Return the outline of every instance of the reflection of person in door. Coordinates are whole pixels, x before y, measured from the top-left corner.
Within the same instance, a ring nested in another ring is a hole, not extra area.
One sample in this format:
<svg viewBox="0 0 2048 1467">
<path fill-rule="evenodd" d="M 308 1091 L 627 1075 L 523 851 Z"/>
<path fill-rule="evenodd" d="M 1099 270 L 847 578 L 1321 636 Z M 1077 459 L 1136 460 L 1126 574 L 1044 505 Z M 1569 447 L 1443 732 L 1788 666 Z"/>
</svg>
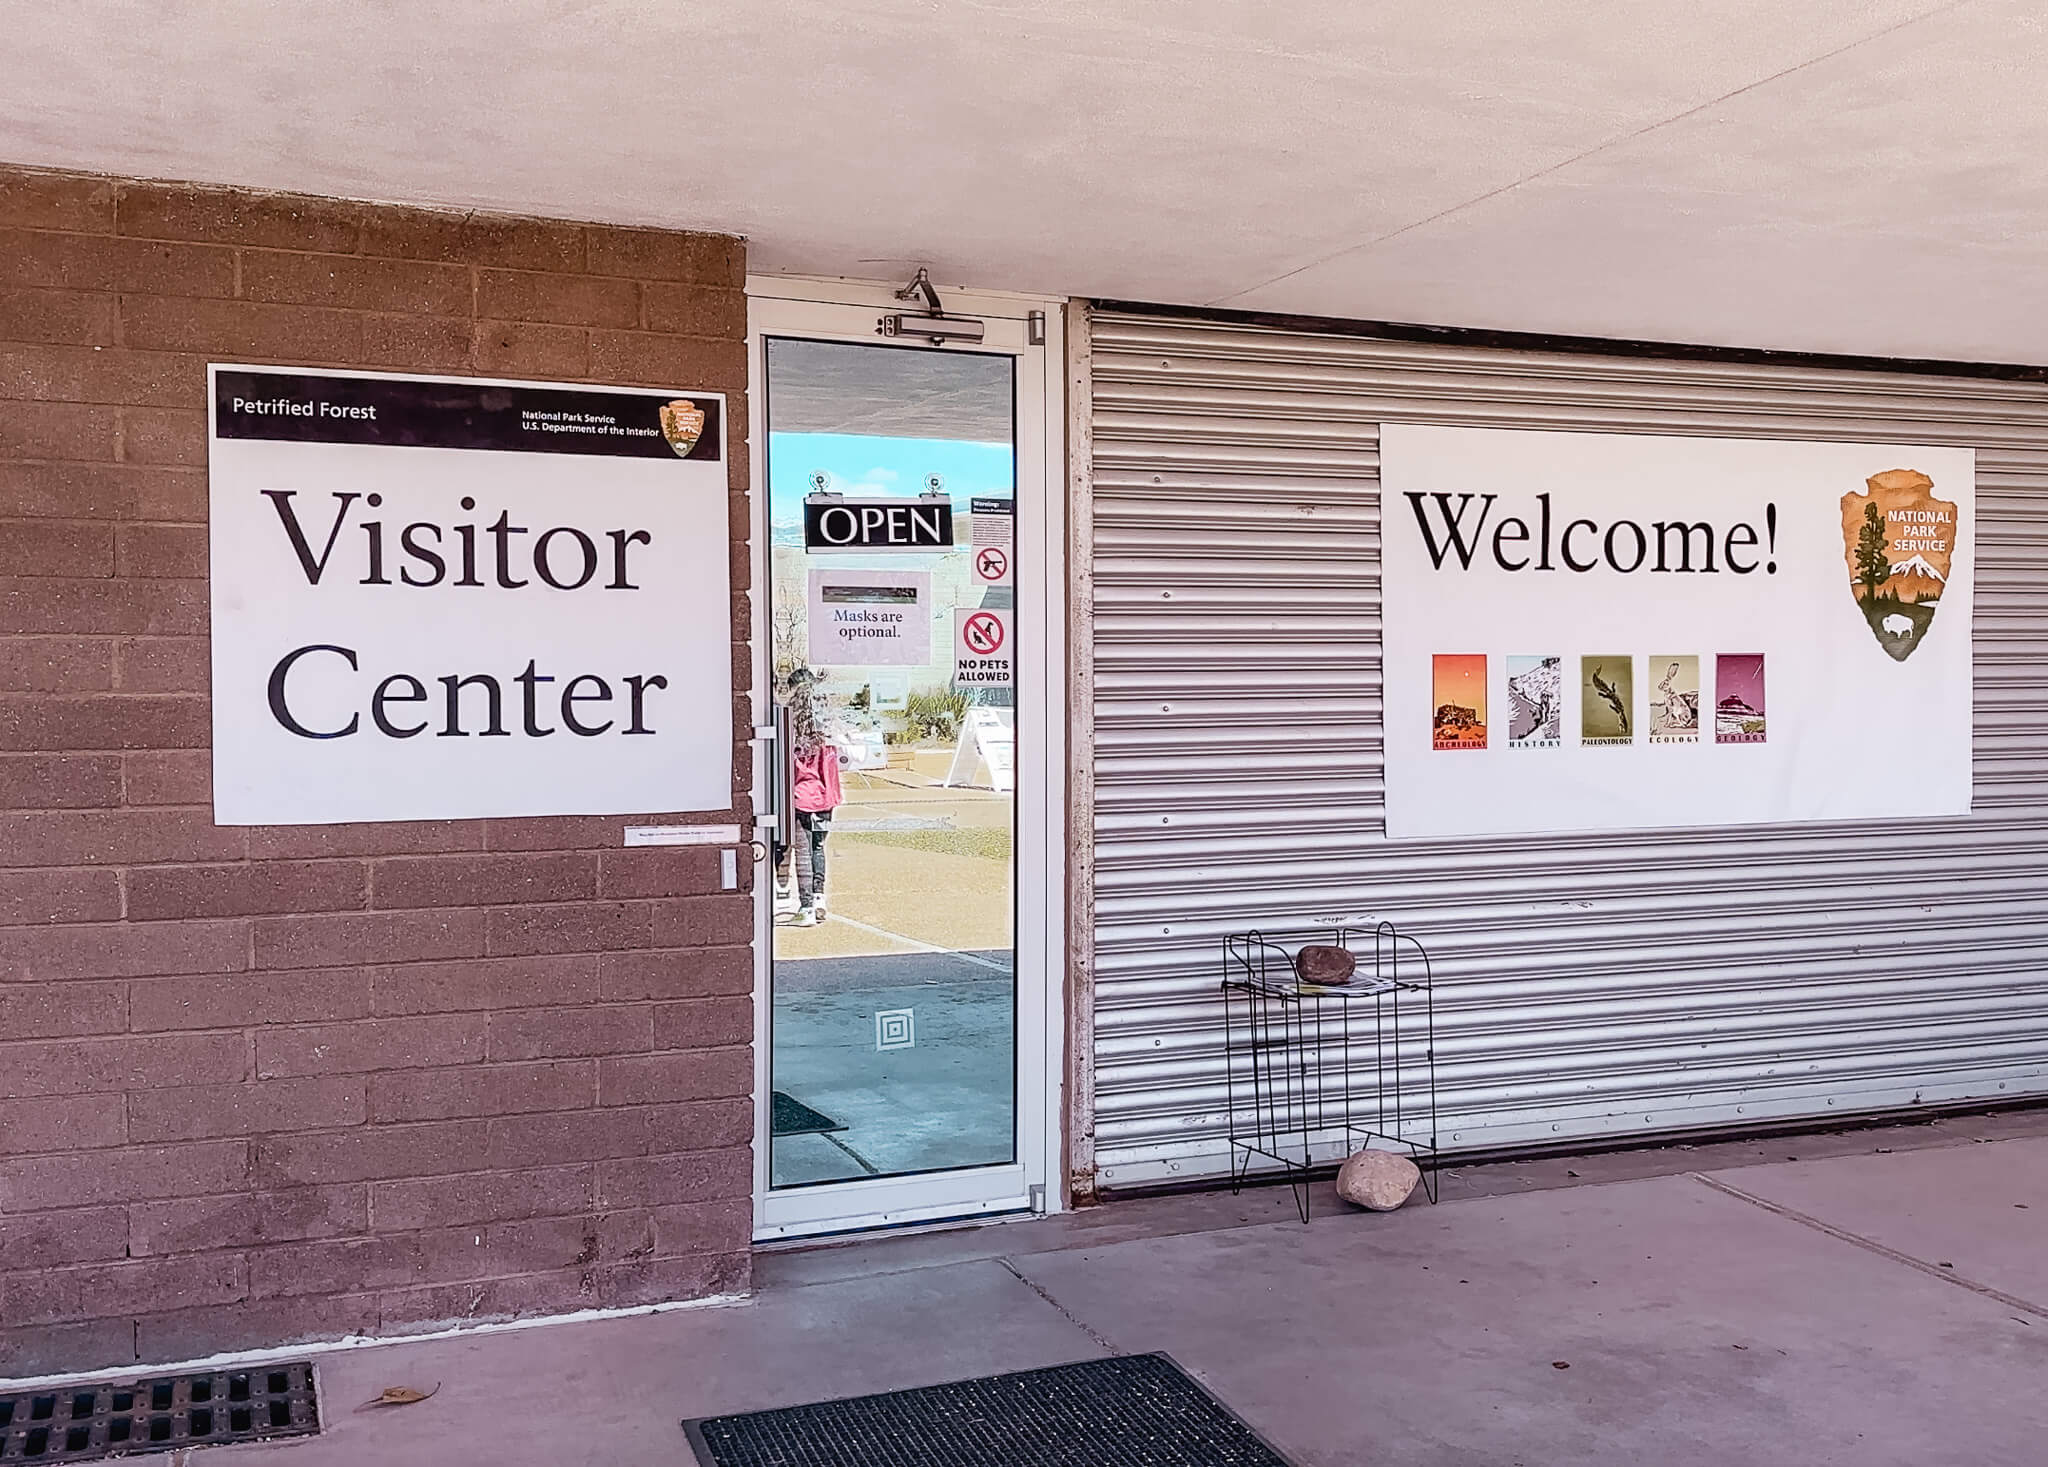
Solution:
<svg viewBox="0 0 2048 1467">
<path fill-rule="evenodd" d="M 841 803 L 840 750 L 827 740 L 820 726 L 814 690 L 817 675 L 807 667 L 799 667 L 789 676 L 787 701 L 790 712 L 791 780 L 796 825 L 794 855 L 799 906 L 795 925 L 810 926 L 825 918 L 826 843 L 833 810 Z"/>
</svg>

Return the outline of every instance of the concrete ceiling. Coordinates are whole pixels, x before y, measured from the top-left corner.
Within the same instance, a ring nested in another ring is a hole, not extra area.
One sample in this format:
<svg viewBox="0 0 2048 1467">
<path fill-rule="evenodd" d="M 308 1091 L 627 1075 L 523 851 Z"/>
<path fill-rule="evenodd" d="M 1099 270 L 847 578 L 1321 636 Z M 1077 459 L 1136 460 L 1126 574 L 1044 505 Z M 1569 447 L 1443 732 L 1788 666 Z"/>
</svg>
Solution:
<svg viewBox="0 0 2048 1467">
<path fill-rule="evenodd" d="M 9 161 L 635 223 L 716 228 L 750 236 L 755 269 L 875 277 L 906 274 L 913 262 L 972 286 L 1458 325 L 1886 355 L 2048 363 L 2048 37 L 2039 0 L 1294 0 L 744 0 L 352 0 L 71 0 L 10 6 L 0 70 L 0 157 Z"/>
</svg>

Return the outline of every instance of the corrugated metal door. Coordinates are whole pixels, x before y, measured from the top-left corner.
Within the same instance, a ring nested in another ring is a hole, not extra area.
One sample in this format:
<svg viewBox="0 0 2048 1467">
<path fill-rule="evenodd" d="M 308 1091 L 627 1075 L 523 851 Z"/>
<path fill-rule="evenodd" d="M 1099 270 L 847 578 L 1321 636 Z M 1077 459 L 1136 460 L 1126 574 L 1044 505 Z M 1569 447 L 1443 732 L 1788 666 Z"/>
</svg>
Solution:
<svg viewBox="0 0 2048 1467">
<path fill-rule="evenodd" d="M 1224 1170 L 1220 947 L 1224 932 L 1359 911 L 1394 920 L 1425 938 L 1436 963 L 1441 1136 L 1451 1149 L 1582 1138 L 2048 1091 L 2048 387 L 2037 384 L 1754 365 L 1510 352 L 1100 312 L 1092 334 L 1095 1174 L 1108 1187 Z M 1382 834 L 1377 429 L 1388 419 L 1484 426 L 1966 445 L 1978 450 L 1975 814 L 1907 829 L 1844 824 L 1389 843 Z"/>
</svg>

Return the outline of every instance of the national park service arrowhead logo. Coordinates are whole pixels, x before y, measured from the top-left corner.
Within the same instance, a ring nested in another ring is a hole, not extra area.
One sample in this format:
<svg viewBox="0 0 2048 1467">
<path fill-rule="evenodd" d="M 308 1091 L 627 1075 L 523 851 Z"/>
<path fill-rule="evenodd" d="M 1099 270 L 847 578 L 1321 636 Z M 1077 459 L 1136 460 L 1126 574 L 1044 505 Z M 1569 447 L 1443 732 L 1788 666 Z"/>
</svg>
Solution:
<svg viewBox="0 0 2048 1467">
<path fill-rule="evenodd" d="M 706 412 L 688 399 L 677 399 L 662 405 L 659 410 L 661 427 L 664 438 L 679 457 L 688 457 L 696 446 L 703 432 L 706 421 Z"/>
<path fill-rule="evenodd" d="M 1844 541 L 1852 594 L 1880 646 L 1895 660 L 1904 661 L 1925 636 L 1947 586 L 1958 527 L 1958 505 L 1932 496 L 1933 480 L 1915 469 L 1891 469 L 1868 478 L 1867 493 L 1845 495 L 1841 500 Z"/>
</svg>

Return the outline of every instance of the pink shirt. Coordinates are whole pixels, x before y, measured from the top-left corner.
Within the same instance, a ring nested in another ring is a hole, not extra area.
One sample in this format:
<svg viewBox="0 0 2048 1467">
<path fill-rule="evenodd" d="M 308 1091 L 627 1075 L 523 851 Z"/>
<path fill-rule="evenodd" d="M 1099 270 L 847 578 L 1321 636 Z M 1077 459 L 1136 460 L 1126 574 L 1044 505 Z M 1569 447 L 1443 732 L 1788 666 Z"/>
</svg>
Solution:
<svg viewBox="0 0 2048 1467">
<path fill-rule="evenodd" d="M 826 743 L 806 753 L 796 755 L 793 762 L 793 792 L 795 808 L 803 813 L 819 813 L 833 810 L 843 801 L 839 772 L 840 759 L 838 749 Z"/>
</svg>

